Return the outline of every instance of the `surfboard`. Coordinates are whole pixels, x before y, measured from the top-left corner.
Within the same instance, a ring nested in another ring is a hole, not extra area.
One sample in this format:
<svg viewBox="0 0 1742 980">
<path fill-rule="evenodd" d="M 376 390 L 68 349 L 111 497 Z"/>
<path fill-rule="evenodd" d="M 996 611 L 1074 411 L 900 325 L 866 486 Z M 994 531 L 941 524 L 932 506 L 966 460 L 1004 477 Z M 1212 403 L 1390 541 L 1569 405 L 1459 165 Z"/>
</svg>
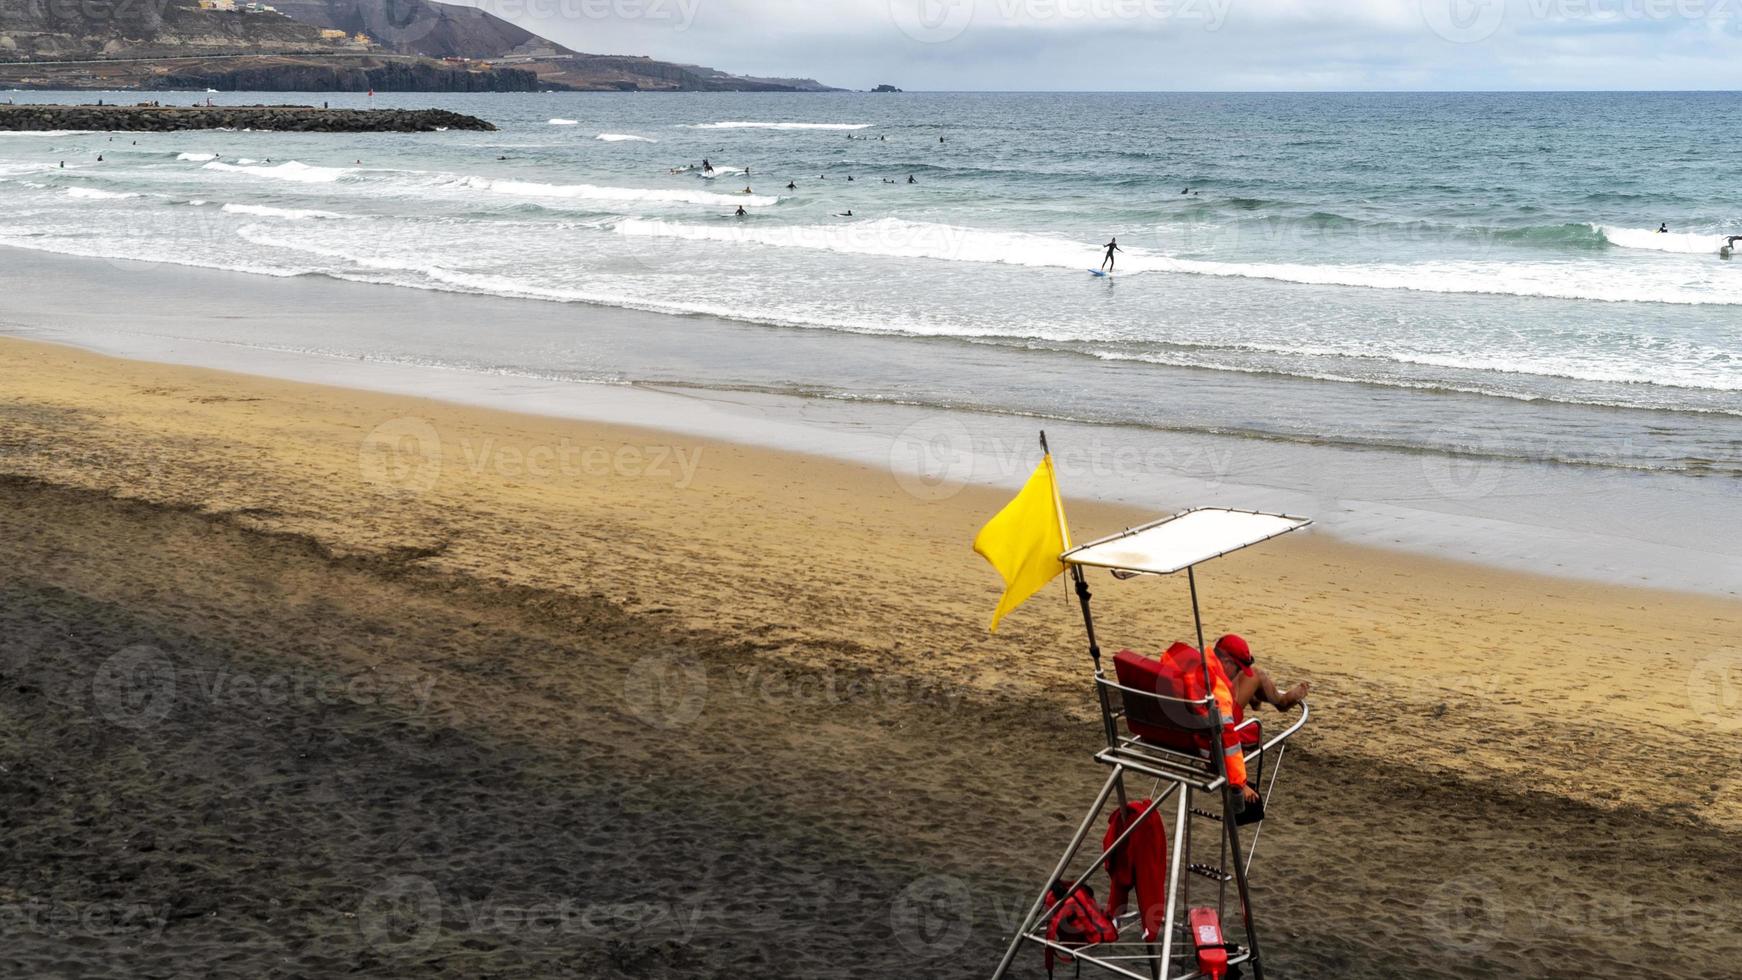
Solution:
<svg viewBox="0 0 1742 980">
<path fill-rule="evenodd" d="M 1095 269 L 1089 269 L 1090 274 L 1096 277 L 1106 277 L 1110 274 L 1103 270 Z"/>
</svg>

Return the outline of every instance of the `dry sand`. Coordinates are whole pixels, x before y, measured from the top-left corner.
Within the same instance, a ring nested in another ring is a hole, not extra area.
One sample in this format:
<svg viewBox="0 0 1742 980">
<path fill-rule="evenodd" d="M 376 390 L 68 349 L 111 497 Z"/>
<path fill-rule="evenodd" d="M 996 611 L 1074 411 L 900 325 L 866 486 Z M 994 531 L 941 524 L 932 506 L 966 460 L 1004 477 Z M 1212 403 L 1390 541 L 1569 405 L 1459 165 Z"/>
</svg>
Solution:
<svg viewBox="0 0 1742 980">
<path fill-rule="evenodd" d="M 1081 634 L 1062 586 L 1038 597 L 989 637 L 998 583 L 967 543 L 1006 494 L 970 488 L 936 501 L 907 494 L 892 475 L 835 462 L 637 430 L 139 363 L 7 339 L 0 350 L 0 976 L 365 976 L 948 977 L 990 974 L 1011 916 L 1032 896 L 1104 774 L 1087 759 L 1098 734 Z M 1310 531 L 1207 567 L 1201 577 L 1210 629 L 1243 631 L 1279 680 L 1312 679 L 1315 720 L 1289 758 L 1253 875 L 1273 975 L 1285 977 L 1734 976 L 1742 952 L 1742 767 L 1737 759 L 1742 603 L 1541 578 L 1358 548 Z M 1095 580 L 1104 644 L 1157 650 L 1190 624 L 1181 582 Z M 1068 507 L 1079 540 L 1147 517 L 1074 500 Z"/>
</svg>

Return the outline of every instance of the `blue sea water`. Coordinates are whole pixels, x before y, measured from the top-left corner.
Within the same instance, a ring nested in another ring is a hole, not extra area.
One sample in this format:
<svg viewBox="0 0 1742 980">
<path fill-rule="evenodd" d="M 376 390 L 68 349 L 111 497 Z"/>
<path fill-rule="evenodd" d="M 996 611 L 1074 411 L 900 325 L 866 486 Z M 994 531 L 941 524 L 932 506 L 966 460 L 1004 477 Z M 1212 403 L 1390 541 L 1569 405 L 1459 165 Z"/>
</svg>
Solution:
<svg viewBox="0 0 1742 980">
<path fill-rule="evenodd" d="M 1015 94 L 377 95 L 372 105 L 445 107 L 491 119 L 500 132 L 346 136 L 246 132 L 0 134 L 0 244 L 77 254 L 679 313 L 643 346 L 591 346 L 585 331 L 534 334 L 509 324 L 433 323 L 422 334 L 315 323 L 296 333 L 228 338 L 265 347 L 577 380 L 649 381 L 962 408 L 1268 439 L 1524 459 L 1730 478 L 1742 475 L 1742 262 L 1720 255 L 1724 235 L 1742 235 L 1734 152 L 1742 94 Z M 362 95 L 225 95 L 216 101 L 371 103 Z M 1089 276 L 1113 236 L 1121 247 L 1111 279 Z M 97 94 L 14 93 L 19 101 L 91 101 Z M 709 331 L 719 317 L 757 329 Z"/>
</svg>

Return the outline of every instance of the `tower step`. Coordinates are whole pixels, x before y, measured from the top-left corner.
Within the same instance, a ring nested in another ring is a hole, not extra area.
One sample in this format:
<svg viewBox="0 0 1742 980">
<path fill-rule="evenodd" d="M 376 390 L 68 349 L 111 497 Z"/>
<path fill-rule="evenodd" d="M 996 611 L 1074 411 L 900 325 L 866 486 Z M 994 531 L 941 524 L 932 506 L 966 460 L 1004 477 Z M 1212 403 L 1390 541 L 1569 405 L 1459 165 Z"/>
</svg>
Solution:
<svg viewBox="0 0 1742 980">
<path fill-rule="evenodd" d="M 1189 871 L 1216 882 L 1225 883 L 1233 880 L 1233 876 L 1220 868 L 1209 864 L 1191 864 L 1187 866 Z"/>
</svg>

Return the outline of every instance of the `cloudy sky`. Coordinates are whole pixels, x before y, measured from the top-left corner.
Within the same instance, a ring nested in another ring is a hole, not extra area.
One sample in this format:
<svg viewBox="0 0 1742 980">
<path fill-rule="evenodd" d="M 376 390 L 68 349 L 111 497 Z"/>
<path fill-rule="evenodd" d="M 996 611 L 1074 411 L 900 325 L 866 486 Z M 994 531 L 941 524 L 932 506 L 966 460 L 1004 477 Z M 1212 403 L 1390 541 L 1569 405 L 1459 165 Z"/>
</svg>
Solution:
<svg viewBox="0 0 1742 980">
<path fill-rule="evenodd" d="M 1742 87 L 1742 0 L 452 0 L 490 11 L 581 51 L 639 54 L 753 74 L 812 77 L 851 89 L 889 82 L 911 90 L 1212 90 L 1732 89 Z"/>
</svg>

